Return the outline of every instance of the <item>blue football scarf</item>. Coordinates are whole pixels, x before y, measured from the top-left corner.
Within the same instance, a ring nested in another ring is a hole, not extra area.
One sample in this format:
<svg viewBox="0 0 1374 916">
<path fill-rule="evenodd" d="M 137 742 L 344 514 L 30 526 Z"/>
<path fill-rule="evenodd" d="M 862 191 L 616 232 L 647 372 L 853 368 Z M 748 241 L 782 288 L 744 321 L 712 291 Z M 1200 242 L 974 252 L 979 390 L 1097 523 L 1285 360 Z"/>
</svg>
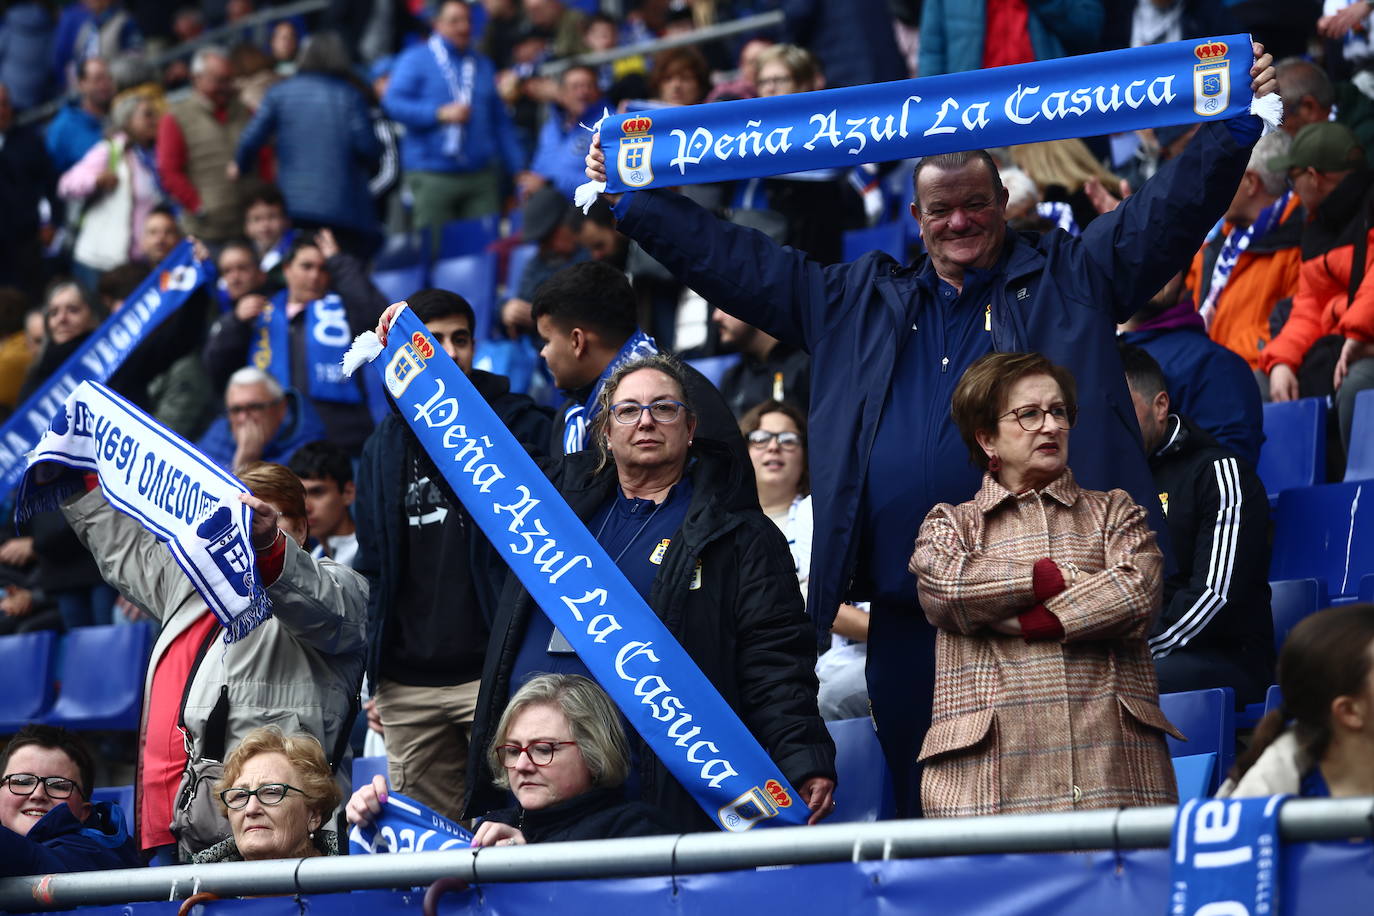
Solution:
<svg viewBox="0 0 1374 916">
<path fill-rule="evenodd" d="M 337 294 L 329 293 L 307 305 L 305 318 L 306 360 L 310 369 L 305 394 L 314 400 L 351 404 L 363 403 L 363 396 L 357 384 L 343 375 L 341 361 L 353 339 L 343 302 Z M 288 291 L 283 289 L 273 297 L 257 317 L 249 357 L 249 364 L 272 374 L 283 388 L 292 387 L 287 309 Z"/>
<path fill-rule="evenodd" d="M 167 545 L 175 559 L 225 629 L 225 643 L 241 639 L 270 616 L 270 602 L 256 574 L 254 555 L 249 537 L 252 510 L 237 498 L 246 488 L 184 440 L 106 387 L 90 381 L 79 384 L 51 419 L 50 426 L 29 457 L 28 470 L 19 487 L 15 520 L 20 523 L 36 512 L 56 508 L 67 498 L 84 490 L 84 476 L 67 471 L 96 472 L 104 496 L 113 507 L 131 516 Z"/>
<path fill-rule="evenodd" d="M 99 327 L 76 352 L 72 354 L 52 376 L 20 406 L 0 430 L 0 488 L 7 492 L 17 484 L 27 465 L 25 456 L 39 440 L 72 391 L 83 381 L 106 382 L 145 336 L 181 307 L 207 280 L 214 280 L 214 268 L 210 262 L 199 262 L 194 259 L 190 242 L 184 241 L 175 248 L 125 301 L 123 307 Z"/>
<path fill-rule="evenodd" d="M 382 811 L 371 826 L 352 825 L 349 831 L 349 854 L 406 853 L 436 851 L 470 847 L 473 837 L 472 833 L 420 803 L 397 793 L 389 793 Z"/>
<path fill-rule="evenodd" d="M 609 192 L 733 180 L 978 149 L 1229 118 L 1252 110 L 1249 71 L 1254 55 L 1247 35 L 1232 35 L 1219 39 L 1179 42 L 983 70 L 765 98 L 669 108 L 604 117 L 599 125 L 606 159 Z M 1276 126 L 1282 111 L 1277 96 L 1261 99 L 1252 111 Z M 600 186 L 591 182 L 578 189 L 577 205 L 585 205 Z"/>
<path fill-rule="evenodd" d="M 656 342 L 641 330 L 637 329 L 602 372 L 585 403 L 571 405 L 565 413 L 563 439 L 563 450 L 565 455 L 581 451 L 585 448 L 587 427 L 594 419 L 597 413 L 599 396 L 607 378 L 621 365 L 632 360 L 659 353 Z"/>
<path fill-rule="evenodd" d="M 1179 807 L 1174 831 L 1171 858 L 1169 913 L 1184 916 L 1196 914 L 1279 913 L 1279 858 L 1281 847 L 1278 831 L 1278 812 L 1287 795 L 1269 797 L 1234 799 L 1192 799 Z"/>
<path fill-rule="evenodd" d="M 359 338 L 345 365 L 347 372 L 372 359 L 401 414 L 481 530 L 654 753 L 716 823 L 728 831 L 744 831 L 757 824 L 794 825 L 805 823 L 810 813 L 765 751 L 571 510 L 555 488 L 455 364 L 434 343 L 421 322 L 405 307 L 396 315 L 384 351 L 370 331 Z"/>
</svg>

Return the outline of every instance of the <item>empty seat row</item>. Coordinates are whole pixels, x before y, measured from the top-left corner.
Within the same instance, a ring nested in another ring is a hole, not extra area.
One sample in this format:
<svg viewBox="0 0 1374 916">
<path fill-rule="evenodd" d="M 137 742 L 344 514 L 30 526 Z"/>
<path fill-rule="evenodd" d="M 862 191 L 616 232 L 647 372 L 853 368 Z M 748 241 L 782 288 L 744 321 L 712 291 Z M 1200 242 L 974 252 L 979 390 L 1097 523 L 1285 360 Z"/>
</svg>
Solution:
<svg viewBox="0 0 1374 916">
<path fill-rule="evenodd" d="M 81 730 L 137 730 L 140 724 L 144 679 L 153 639 L 153 627 L 146 623 L 79 628 L 60 638 L 51 630 L 0 637 L 0 696 L 7 698 L 0 715 L 0 734 L 11 734 L 29 723 L 40 722 Z"/>
</svg>

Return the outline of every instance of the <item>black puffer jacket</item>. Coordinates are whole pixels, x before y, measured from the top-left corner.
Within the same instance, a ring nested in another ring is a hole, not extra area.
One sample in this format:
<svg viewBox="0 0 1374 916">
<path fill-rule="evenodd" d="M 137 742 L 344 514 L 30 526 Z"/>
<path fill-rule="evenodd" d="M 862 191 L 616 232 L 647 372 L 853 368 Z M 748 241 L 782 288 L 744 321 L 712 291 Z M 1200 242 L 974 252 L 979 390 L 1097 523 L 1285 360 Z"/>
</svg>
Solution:
<svg viewBox="0 0 1374 916">
<path fill-rule="evenodd" d="M 650 606 L 795 787 L 815 775 L 834 779 L 834 745 L 817 710 L 814 637 L 802 602 L 789 549 L 779 529 L 758 509 L 756 491 L 727 446 L 710 439 L 698 439 L 691 451 L 692 500 L 683 523 L 665 555 L 651 591 Z M 485 752 L 510 694 L 512 670 L 530 615 L 542 612 L 513 576 L 503 594 L 488 649 L 471 744 L 468 817 L 505 805 L 502 795 L 493 789 Z M 585 522 L 619 492 L 614 468 L 592 473 L 599 456 L 590 450 L 564 457 L 552 467 L 550 477 L 575 513 Z M 712 822 L 635 734 L 630 737 L 639 744 L 641 800 L 659 809 L 681 831 L 713 829 Z M 689 589 L 698 560 L 701 564 L 702 587 Z"/>
<path fill-rule="evenodd" d="M 625 802 L 622 787 L 595 789 L 543 809 L 528 811 L 517 806 L 492 812 L 485 819 L 517 827 L 528 843 L 588 840 L 660 835 L 674 833 L 672 826 L 661 812 L 643 802 Z"/>
</svg>

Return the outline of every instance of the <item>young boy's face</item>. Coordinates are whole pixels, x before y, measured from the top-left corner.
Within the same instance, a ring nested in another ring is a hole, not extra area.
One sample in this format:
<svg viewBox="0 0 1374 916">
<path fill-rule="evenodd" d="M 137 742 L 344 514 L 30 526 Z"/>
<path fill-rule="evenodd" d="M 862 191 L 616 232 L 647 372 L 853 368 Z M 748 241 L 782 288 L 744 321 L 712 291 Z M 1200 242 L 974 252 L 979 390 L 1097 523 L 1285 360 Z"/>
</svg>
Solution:
<svg viewBox="0 0 1374 916">
<path fill-rule="evenodd" d="M 254 244 L 261 256 L 278 243 L 286 230 L 287 222 L 285 214 L 280 206 L 259 201 L 248 208 L 245 219 L 245 233 Z"/>
</svg>

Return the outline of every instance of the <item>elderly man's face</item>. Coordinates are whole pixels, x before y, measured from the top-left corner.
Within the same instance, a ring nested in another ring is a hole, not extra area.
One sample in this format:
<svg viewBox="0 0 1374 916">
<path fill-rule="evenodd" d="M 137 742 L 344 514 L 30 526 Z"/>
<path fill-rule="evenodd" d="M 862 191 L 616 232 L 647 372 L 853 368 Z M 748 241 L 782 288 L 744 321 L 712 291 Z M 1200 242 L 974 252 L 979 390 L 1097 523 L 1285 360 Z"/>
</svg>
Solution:
<svg viewBox="0 0 1374 916">
<path fill-rule="evenodd" d="M 202 72 L 193 78 L 193 85 L 196 90 L 208 99 L 217 107 L 222 107 L 228 104 L 233 94 L 232 71 L 229 61 L 223 57 L 211 56 L 206 59 Z"/>
<path fill-rule="evenodd" d="M 266 385 L 258 383 L 245 385 L 231 385 L 226 392 L 225 405 L 231 430 L 236 433 L 249 424 L 260 424 L 265 430 L 264 442 L 269 442 L 274 438 L 286 415 L 286 404 L 281 396 L 274 397 Z"/>
<path fill-rule="evenodd" d="M 1005 233 L 1005 217 L 1008 195 L 1004 188 L 998 193 L 985 161 L 973 159 L 961 167 L 947 170 L 930 165 L 919 172 L 918 196 L 919 204 L 913 203 L 912 210 L 921 227 L 923 239 L 938 273 L 945 278 L 961 276 L 969 268 L 984 269 L 991 267 L 1000 255 Z"/>
</svg>

